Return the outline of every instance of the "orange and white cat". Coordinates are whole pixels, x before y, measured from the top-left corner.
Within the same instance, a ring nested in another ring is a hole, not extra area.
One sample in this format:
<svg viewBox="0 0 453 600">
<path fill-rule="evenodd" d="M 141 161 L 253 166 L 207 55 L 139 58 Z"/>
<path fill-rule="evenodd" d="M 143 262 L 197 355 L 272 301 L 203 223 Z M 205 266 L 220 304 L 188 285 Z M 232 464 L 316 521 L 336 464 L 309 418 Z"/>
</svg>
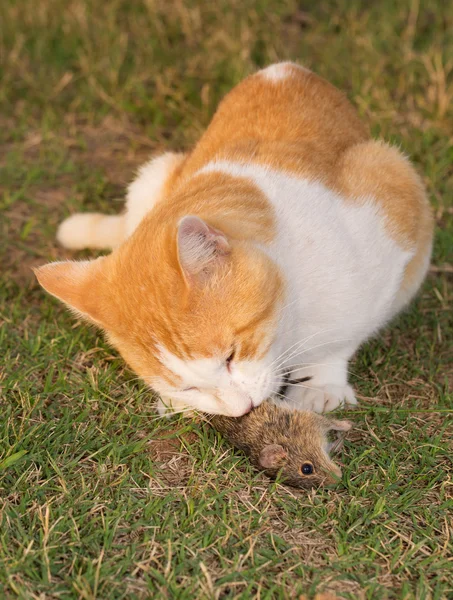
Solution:
<svg viewBox="0 0 453 600">
<path fill-rule="evenodd" d="M 240 416 L 270 396 L 278 399 L 282 384 L 288 384 L 285 399 L 295 408 L 325 411 L 356 400 L 347 378 L 348 361 L 363 341 L 376 332 L 409 302 L 423 282 L 430 260 L 433 220 L 422 182 L 405 156 L 388 144 L 373 140 L 343 93 L 310 71 L 289 62 L 270 66 L 245 79 L 225 97 L 200 142 L 187 154 L 166 153 L 145 164 L 128 190 L 126 212 L 119 216 L 77 213 L 62 223 L 57 238 L 66 248 L 113 248 L 112 254 L 90 261 L 56 262 L 35 271 L 41 285 L 82 317 L 102 328 L 132 369 L 161 395 L 161 409 L 192 407 L 208 413 Z M 293 382 L 309 376 L 307 383 Z"/>
</svg>

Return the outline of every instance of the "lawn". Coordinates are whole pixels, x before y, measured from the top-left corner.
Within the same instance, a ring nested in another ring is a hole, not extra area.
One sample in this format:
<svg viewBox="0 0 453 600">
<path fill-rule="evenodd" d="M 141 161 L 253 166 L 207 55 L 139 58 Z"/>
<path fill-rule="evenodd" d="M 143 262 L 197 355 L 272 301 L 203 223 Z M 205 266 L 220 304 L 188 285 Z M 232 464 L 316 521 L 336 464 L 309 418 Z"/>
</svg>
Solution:
<svg viewBox="0 0 453 600">
<path fill-rule="evenodd" d="M 296 598 L 326 592 L 349 599 L 453 599 L 453 318 L 453 7 L 447 1 L 269 0 L 108 0 L 2 0 L 0 7 L 0 423 L 0 598 L 47 599 L 242 598 Z M 55 226 L 72 211 L 93 209 L 117 212 L 135 169 L 152 151 L 189 147 L 204 129 L 223 94 L 248 73 L 275 60 L 291 58 L 307 66 L 345 90 L 375 134 L 402 147 L 415 162 L 429 192 L 437 222 L 433 264 L 422 293 L 407 312 L 359 352 L 351 365 L 351 377 L 360 397 L 360 408 L 349 416 L 356 424 L 345 445 L 343 481 L 336 488 L 305 493 L 270 483 L 204 423 L 178 418 L 162 421 L 154 411 L 153 398 L 96 331 L 77 321 L 38 287 L 30 268 L 71 254 L 55 245 Z"/>
</svg>

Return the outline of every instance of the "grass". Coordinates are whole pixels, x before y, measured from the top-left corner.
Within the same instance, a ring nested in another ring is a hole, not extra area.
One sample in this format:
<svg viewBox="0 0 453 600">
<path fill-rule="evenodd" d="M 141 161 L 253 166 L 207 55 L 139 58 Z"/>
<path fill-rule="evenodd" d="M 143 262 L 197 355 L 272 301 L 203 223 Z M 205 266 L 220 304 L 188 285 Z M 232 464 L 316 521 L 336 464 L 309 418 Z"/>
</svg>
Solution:
<svg viewBox="0 0 453 600">
<path fill-rule="evenodd" d="M 453 10 L 447 2 L 323 0 L 317 3 L 276 0 L 163 1 L 3 0 L 0 9 L 0 253 L 0 569 L 0 599 L 291 598 L 325 592 L 352 599 L 444 599 L 453 597 L 452 509 L 453 362 L 452 277 L 453 237 L 453 83 Z M 413 158 L 426 183 L 438 221 L 432 271 L 412 308 L 359 352 L 352 365 L 352 379 L 362 401 L 344 452 L 344 477 L 337 489 L 300 493 L 269 482 L 204 424 L 183 420 L 162 421 L 156 417 L 150 396 L 96 332 L 77 322 L 37 287 L 29 267 L 70 255 L 54 244 L 55 225 L 70 212 L 95 208 L 116 212 L 135 168 L 155 149 L 190 146 L 206 126 L 220 97 L 246 74 L 271 61 L 288 58 L 304 63 L 345 90 L 375 133 L 401 146 Z"/>
</svg>

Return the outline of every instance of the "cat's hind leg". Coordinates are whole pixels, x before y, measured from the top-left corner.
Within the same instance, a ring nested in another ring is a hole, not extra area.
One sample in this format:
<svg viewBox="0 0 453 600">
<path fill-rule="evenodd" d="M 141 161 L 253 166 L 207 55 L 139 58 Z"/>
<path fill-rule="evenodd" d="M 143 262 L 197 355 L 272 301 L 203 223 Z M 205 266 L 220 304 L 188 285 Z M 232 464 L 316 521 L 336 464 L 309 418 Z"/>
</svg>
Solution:
<svg viewBox="0 0 453 600">
<path fill-rule="evenodd" d="M 408 159 L 396 148 L 380 141 L 369 140 L 352 146 L 345 151 L 339 161 L 338 179 L 337 183 L 347 202 L 359 204 L 365 200 L 374 202 L 383 217 L 383 222 L 390 238 L 404 250 L 412 252 L 412 257 L 406 266 L 402 275 L 400 287 L 394 299 L 389 317 L 393 317 L 410 302 L 419 289 L 429 268 L 433 236 L 434 222 L 432 211 L 423 182 Z"/>
<path fill-rule="evenodd" d="M 111 249 L 121 244 L 126 238 L 130 236 L 143 218 L 164 195 L 166 187 L 175 175 L 178 167 L 186 155 L 175 153 L 165 153 L 150 160 L 141 167 L 136 178 L 128 188 L 126 210 L 122 215 L 107 215 L 99 213 L 77 213 L 64 220 L 59 227 L 57 233 L 57 239 L 62 246 L 73 250 L 80 250 L 85 248 L 102 249 Z"/>
</svg>

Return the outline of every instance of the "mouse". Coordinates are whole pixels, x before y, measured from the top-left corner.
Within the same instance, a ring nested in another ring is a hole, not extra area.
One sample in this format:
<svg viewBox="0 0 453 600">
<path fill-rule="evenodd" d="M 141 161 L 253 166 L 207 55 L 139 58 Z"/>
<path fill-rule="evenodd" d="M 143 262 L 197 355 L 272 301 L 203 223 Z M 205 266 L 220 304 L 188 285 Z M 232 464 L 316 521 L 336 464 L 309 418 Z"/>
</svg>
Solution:
<svg viewBox="0 0 453 600">
<path fill-rule="evenodd" d="M 329 456 L 342 447 L 345 433 L 353 427 L 351 421 L 328 418 L 313 412 L 296 410 L 276 405 L 270 401 L 266 401 L 239 418 L 216 415 L 210 417 L 210 423 L 218 431 L 234 446 L 247 454 L 253 465 L 272 479 L 276 479 L 278 475 L 281 482 L 292 487 L 305 489 L 338 483 L 342 474 L 341 469 Z M 336 441 L 329 441 L 328 434 L 332 431 L 337 433 Z"/>
</svg>

